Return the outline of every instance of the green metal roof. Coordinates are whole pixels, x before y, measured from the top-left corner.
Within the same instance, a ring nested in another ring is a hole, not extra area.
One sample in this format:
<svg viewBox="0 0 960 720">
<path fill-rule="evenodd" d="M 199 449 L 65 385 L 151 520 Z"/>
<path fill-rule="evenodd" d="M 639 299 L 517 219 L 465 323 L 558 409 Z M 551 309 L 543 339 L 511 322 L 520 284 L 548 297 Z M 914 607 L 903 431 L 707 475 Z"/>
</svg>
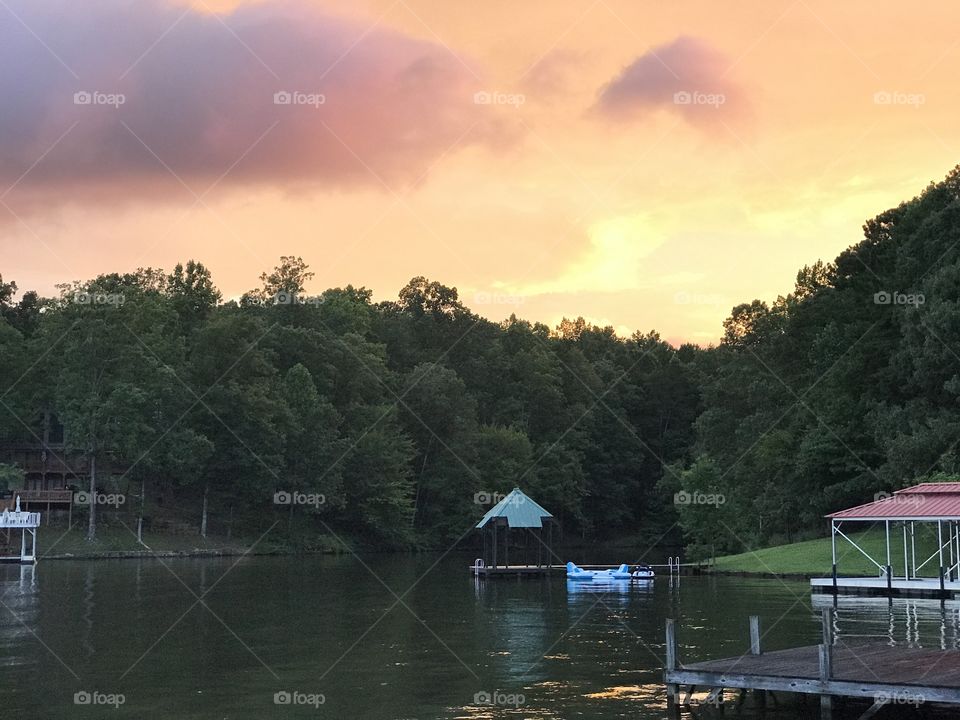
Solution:
<svg viewBox="0 0 960 720">
<path fill-rule="evenodd" d="M 487 512 L 476 526 L 477 529 L 482 528 L 490 521 L 496 518 L 506 518 L 508 527 L 517 528 L 542 528 L 542 518 L 552 518 L 552 514 L 527 496 L 518 488 L 514 488 L 509 494 Z"/>
</svg>

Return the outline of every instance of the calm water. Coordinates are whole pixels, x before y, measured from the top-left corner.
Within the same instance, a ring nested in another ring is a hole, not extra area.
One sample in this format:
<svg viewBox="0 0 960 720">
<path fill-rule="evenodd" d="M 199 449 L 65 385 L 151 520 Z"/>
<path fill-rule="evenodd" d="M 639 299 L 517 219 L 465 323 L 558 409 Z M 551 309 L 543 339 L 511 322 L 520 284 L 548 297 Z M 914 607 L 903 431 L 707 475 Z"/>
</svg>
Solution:
<svg viewBox="0 0 960 720">
<path fill-rule="evenodd" d="M 5 718 L 464 718 L 663 718 L 666 714 L 661 678 L 664 618 L 677 617 L 683 661 L 742 654 L 747 646 L 747 617 L 761 615 L 766 650 L 818 642 L 820 624 L 806 583 L 756 579 L 684 577 L 678 584 L 663 576 L 646 587 L 605 587 L 600 593 L 562 579 L 474 581 L 467 573 L 468 558 L 373 556 L 362 558 L 263 558 L 157 561 L 44 561 L 34 569 L 0 565 L 0 707 Z M 853 600 L 839 604 L 838 625 L 840 635 L 886 638 L 889 643 L 957 648 L 958 608 L 928 601 Z M 75 693 L 96 693 L 99 704 L 124 699 L 118 708 L 74 703 Z M 771 718 L 807 717 L 802 709 L 791 707 L 766 713 Z M 291 705 L 275 705 L 275 693 L 290 693 Z M 486 705 L 480 693 L 489 693 L 499 705 Z"/>
</svg>

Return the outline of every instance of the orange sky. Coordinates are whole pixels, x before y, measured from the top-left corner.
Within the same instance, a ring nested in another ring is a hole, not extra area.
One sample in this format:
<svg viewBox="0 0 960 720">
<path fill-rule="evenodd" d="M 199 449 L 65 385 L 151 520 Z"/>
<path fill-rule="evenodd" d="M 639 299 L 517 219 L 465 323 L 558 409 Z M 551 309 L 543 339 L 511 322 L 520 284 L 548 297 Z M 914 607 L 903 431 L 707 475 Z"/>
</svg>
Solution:
<svg viewBox="0 0 960 720">
<path fill-rule="evenodd" d="M 551 324 L 577 314 L 625 333 L 655 329 L 672 341 L 714 342 L 732 305 L 789 292 L 798 269 L 860 240 L 862 221 L 918 192 L 955 165 L 960 8 L 935 3 L 819 2 L 488 2 L 381 0 L 350 2 L 167 3 L 143 0 L 156 11 L 108 17 L 116 28 L 136 27 L 121 40 L 98 28 L 72 31 L 72 3 L 50 0 L 60 14 L 40 15 L 24 0 L 0 8 L 0 47 L 7 32 L 26 76 L 0 82 L 14 119 L 0 122 L 0 152 L 17 157 L 0 179 L 0 273 L 24 287 L 52 293 L 54 283 L 147 265 L 166 268 L 193 257 L 206 263 L 227 298 L 248 290 L 281 254 L 302 255 L 316 273 L 312 291 L 349 283 L 371 287 L 377 299 L 393 298 L 410 277 L 421 274 L 459 288 L 466 305 L 493 320 L 516 314 Z M 292 108 L 260 102 L 277 89 L 325 94 L 322 107 Z M 126 92 L 123 106 L 84 107 L 68 101 L 74 91 Z M 93 15 L 124 3 L 100 0 Z M 291 22 L 290 29 L 269 30 L 280 16 Z"/>
</svg>

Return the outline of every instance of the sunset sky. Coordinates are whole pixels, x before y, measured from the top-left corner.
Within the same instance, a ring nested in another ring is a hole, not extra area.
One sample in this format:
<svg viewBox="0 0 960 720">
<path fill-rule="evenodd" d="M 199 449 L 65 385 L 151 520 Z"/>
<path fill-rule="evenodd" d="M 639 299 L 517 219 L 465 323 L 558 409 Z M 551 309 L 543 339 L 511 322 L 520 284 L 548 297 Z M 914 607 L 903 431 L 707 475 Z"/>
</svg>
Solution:
<svg viewBox="0 0 960 720">
<path fill-rule="evenodd" d="M 255 1 L 89 0 L 1 0 L 0 5 L 0 272 L 21 287 L 52 295 L 56 283 L 145 266 L 168 268 L 193 257 L 208 265 L 225 297 L 239 296 L 283 255 L 301 255 L 317 274 L 310 291 L 349 284 L 373 288 L 375 299 L 391 299 L 416 274 L 457 287 L 466 305 L 493 320 L 516 314 L 551 324 L 578 314 L 626 334 L 655 329 L 671 341 L 715 342 L 733 304 L 790 292 L 798 269 L 860 240 L 863 220 L 918 193 L 958 162 L 957 119 L 960 115 L 960 7 L 936 3 L 772 1 L 731 3 L 586 0 L 469 3 L 450 0 Z"/>
</svg>

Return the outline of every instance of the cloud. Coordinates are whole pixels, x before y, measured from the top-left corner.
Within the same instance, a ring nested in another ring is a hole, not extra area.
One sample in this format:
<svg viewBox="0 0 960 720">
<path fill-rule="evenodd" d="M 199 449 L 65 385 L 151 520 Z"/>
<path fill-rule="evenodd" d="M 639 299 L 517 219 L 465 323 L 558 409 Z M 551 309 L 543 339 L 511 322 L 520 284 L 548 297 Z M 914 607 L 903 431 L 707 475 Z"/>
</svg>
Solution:
<svg viewBox="0 0 960 720">
<path fill-rule="evenodd" d="M 723 123 L 741 122 L 749 116 L 749 103 L 742 89 L 727 76 L 728 60 L 703 40 L 682 35 L 671 42 L 649 50 L 623 69 L 619 75 L 601 88 L 593 110 L 604 117 L 618 121 L 628 121 L 657 110 L 675 113 L 692 125 L 706 131 L 723 130 Z"/>
<path fill-rule="evenodd" d="M 4 111 L 0 115 L 0 192 L 17 182 L 15 194 L 48 202 L 85 198 L 112 200 L 165 193 L 199 193 L 219 179 L 220 187 L 240 184 L 384 187 L 416 182 L 446 151 L 471 144 L 497 145 L 505 138 L 495 109 L 475 104 L 473 95 L 480 85 L 474 69 L 444 46 L 328 14 L 305 2 L 274 0 L 241 6 L 223 15 L 201 12 L 159 0 L 47 0 L 8 0 L 9 11 L 0 27 L 0 64 L 13 71 L 0 74 Z"/>
</svg>

